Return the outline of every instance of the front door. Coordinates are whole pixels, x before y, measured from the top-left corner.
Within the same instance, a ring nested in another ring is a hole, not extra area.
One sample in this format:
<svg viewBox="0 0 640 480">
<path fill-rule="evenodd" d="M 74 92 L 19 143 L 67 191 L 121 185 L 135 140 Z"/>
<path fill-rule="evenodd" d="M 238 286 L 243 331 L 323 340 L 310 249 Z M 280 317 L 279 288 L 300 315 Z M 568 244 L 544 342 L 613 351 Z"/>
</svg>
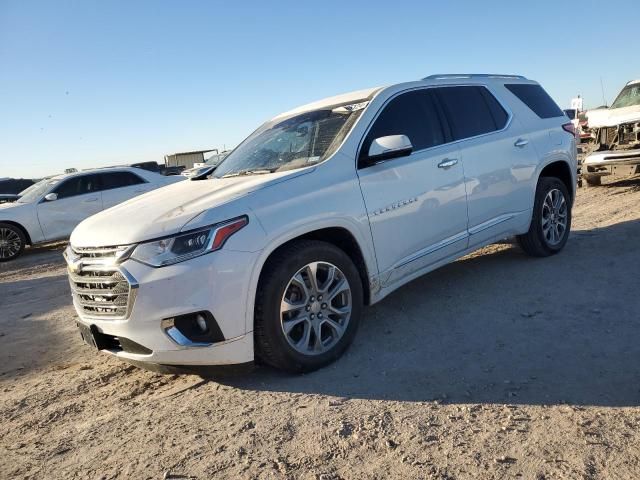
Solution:
<svg viewBox="0 0 640 480">
<path fill-rule="evenodd" d="M 432 264 L 465 249 L 467 244 L 467 209 L 463 167 L 456 144 L 447 143 L 448 134 L 443 127 L 440 113 L 429 89 L 419 89 L 399 94 L 386 104 L 368 132 L 361 148 L 358 175 L 369 218 L 382 285 L 387 286 Z M 367 166 L 366 157 L 373 139 L 390 135 L 407 135 L 414 147 L 410 155 Z"/>
<path fill-rule="evenodd" d="M 56 193 L 58 198 L 52 201 L 42 200 L 37 207 L 38 218 L 46 240 L 50 241 L 69 237 L 74 228 L 83 220 L 102 210 L 102 200 L 98 174 L 77 175 L 63 181 L 50 193 Z"/>
</svg>

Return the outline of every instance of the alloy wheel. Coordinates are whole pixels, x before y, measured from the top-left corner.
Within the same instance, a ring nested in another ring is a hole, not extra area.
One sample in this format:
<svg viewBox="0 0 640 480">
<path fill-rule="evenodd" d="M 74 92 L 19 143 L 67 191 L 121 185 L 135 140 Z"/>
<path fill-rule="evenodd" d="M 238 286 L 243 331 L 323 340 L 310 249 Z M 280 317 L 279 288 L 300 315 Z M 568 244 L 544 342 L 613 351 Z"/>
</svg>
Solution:
<svg viewBox="0 0 640 480">
<path fill-rule="evenodd" d="M 542 209 L 542 227 L 544 238 L 548 245 L 553 246 L 560 244 L 563 239 L 567 229 L 568 211 L 568 205 L 562 192 L 558 189 L 552 189 L 546 194 Z"/>
<path fill-rule="evenodd" d="M 14 257 L 19 253 L 22 246 L 22 242 L 18 234 L 14 230 L 7 228 L 0 228 L 0 258 L 5 259 L 9 259 Z"/>
<path fill-rule="evenodd" d="M 344 273 L 336 266 L 327 262 L 312 262 L 300 269 L 290 280 L 286 288 L 281 302 L 280 317 L 282 330 L 289 345 L 302 355 L 317 355 L 327 352 L 341 339 L 346 331 L 351 315 L 353 305 L 350 285 Z"/>
</svg>

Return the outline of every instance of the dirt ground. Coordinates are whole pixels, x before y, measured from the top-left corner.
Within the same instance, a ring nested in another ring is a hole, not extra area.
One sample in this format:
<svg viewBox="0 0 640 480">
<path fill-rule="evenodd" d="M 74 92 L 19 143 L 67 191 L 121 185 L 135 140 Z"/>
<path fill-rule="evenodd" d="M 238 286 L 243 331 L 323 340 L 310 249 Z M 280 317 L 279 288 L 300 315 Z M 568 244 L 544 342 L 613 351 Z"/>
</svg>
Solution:
<svg viewBox="0 0 640 480">
<path fill-rule="evenodd" d="M 497 479 L 640 479 L 640 178 L 579 190 L 572 234 L 564 252 L 550 259 L 531 259 L 511 244 L 493 245 L 407 285 L 377 305 L 367 309 L 354 344 L 338 363 L 312 374 L 292 377 L 261 366 L 248 375 L 213 381 L 194 376 L 163 376 L 123 364 L 84 345 L 76 330 L 60 245 L 28 251 L 20 260 L 0 266 L 0 478 L 93 479 L 230 478 L 357 479 L 372 478 Z"/>
</svg>

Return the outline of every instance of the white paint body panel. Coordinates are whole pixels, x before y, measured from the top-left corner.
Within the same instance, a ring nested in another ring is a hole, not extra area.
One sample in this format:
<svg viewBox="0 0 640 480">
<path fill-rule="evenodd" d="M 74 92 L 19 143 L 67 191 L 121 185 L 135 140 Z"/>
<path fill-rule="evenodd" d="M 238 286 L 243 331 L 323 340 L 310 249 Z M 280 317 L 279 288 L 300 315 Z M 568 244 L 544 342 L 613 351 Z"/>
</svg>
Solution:
<svg viewBox="0 0 640 480">
<path fill-rule="evenodd" d="M 153 356 L 146 358 L 121 352 L 117 355 L 153 363 L 203 365 L 253 361 L 253 316 L 256 291 L 260 274 L 270 254 L 284 243 L 312 231 L 328 228 L 347 229 L 361 249 L 373 304 L 401 285 L 474 249 L 507 236 L 526 232 L 530 224 L 536 185 L 543 167 L 559 160 L 568 165 L 575 186 L 576 163 L 575 138 L 560 129 L 567 117 L 541 120 L 504 87 L 505 79 L 461 79 L 417 81 L 335 97 L 299 108 L 275 118 L 348 101 L 360 101 L 369 95 L 369 103 L 336 153 L 320 164 L 288 172 L 186 182 L 138 197 L 83 221 L 72 234 L 72 246 L 93 247 L 133 244 L 247 215 L 250 224 L 232 236 L 221 250 L 171 266 L 154 268 L 129 260 L 124 264 L 141 286 L 130 319 L 116 322 L 104 320 L 96 324 L 104 333 L 123 336 L 154 350 Z M 487 86 L 513 117 L 505 130 L 420 151 L 359 170 L 356 161 L 362 138 L 387 100 L 406 90 L 459 84 Z M 190 349 L 174 345 L 160 330 L 160 319 L 201 310 L 211 310 L 228 342 Z M 454 157 L 460 161 L 449 168 L 437 168 L 440 161 Z M 511 80 L 507 83 L 534 83 L 526 80 Z M 80 315 L 84 324 L 96 323 Z M 513 145 L 523 138 L 526 146 Z"/>
</svg>

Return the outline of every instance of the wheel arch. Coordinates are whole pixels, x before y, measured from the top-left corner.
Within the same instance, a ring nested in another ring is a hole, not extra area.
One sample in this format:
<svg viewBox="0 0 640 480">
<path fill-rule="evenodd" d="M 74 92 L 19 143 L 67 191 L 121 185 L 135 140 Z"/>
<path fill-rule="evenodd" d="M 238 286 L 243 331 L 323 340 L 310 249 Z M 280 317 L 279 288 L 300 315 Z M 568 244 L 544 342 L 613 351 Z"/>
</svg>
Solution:
<svg viewBox="0 0 640 480">
<path fill-rule="evenodd" d="M 270 251 L 260 268 L 259 283 L 262 279 L 262 274 L 266 266 L 270 260 L 276 253 L 301 240 L 314 240 L 321 241 L 332 244 L 346 253 L 353 261 L 359 273 L 362 282 L 365 304 L 370 303 L 371 295 L 368 268 L 361 248 L 356 238 L 347 228 L 336 226 L 315 229 L 301 234 L 282 242 Z"/>
<path fill-rule="evenodd" d="M 373 274 L 371 266 L 367 262 L 364 250 L 356 235 L 348 228 L 344 226 L 332 225 L 334 226 L 320 226 L 296 233 L 290 236 L 284 237 L 273 243 L 263 252 L 258 261 L 251 277 L 251 287 L 247 307 L 246 332 L 253 332 L 254 311 L 256 299 L 256 293 L 260 283 L 263 279 L 263 273 L 269 261 L 276 253 L 301 240 L 317 240 L 329 243 L 344 251 L 354 261 L 362 282 L 365 306 L 370 304 L 372 296 L 372 287 L 369 279 Z"/>
<path fill-rule="evenodd" d="M 25 237 L 27 246 L 28 245 L 32 245 L 31 237 L 30 236 L 26 228 L 18 222 L 10 220 L 0 220 L 0 223 L 8 224 L 14 226 L 19 229 L 21 230 Z"/>
<path fill-rule="evenodd" d="M 574 175 L 572 175 L 570 164 L 566 161 L 561 159 L 557 159 L 548 163 L 541 169 L 536 185 L 537 186 L 541 178 L 546 177 L 551 177 L 558 178 L 566 187 L 571 197 L 571 203 L 573 203 L 575 199 L 575 192 Z"/>
</svg>

